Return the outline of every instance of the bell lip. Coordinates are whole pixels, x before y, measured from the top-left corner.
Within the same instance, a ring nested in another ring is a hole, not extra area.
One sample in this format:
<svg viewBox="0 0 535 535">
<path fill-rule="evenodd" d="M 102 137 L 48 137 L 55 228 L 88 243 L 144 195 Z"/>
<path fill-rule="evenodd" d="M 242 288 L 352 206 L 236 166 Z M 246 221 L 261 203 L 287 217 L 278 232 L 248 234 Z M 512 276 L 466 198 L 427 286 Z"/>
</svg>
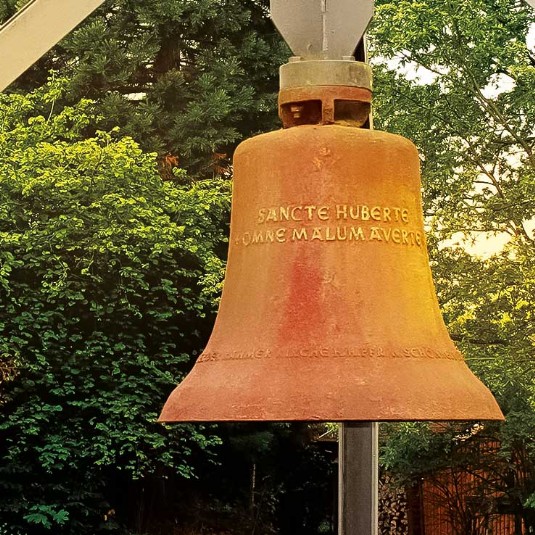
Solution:
<svg viewBox="0 0 535 535">
<path fill-rule="evenodd" d="M 229 419 L 207 420 L 200 419 L 178 420 L 170 420 L 158 418 L 157 423 L 170 425 L 171 424 L 191 423 L 200 424 L 229 423 L 246 423 L 263 422 L 286 423 L 304 422 L 317 423 L 369 423 L 418 422 L 503 422 L 507 419 L 502 413 L 500 417 L 464 418 L 433 418 L 421 419 L 417 418 L 397 419 L 365 420 L 361 420 L 345 419 L 341 420 L 315 419 L 251 419 L 247 418 L 241 419 Z"/>
<path fill-rule="evenodd" d="M 259 421 L 288 422 L 292 421 L 329 422 L 462 421 L 504 421 L 504 416 L 492 393 L 469 369 L 464 360 L 428 359 L 422 358 L 410 359 L 360 358 L 345 357 L 334 359 L 298 359 L 294 362 L 283 358 L 272 361 L 238 361 L 230 360 L 198 362 L 188 376 L 170 394 L 158 418 L 159 423 L 190 422 L 249 422 Z"/>
</svg>

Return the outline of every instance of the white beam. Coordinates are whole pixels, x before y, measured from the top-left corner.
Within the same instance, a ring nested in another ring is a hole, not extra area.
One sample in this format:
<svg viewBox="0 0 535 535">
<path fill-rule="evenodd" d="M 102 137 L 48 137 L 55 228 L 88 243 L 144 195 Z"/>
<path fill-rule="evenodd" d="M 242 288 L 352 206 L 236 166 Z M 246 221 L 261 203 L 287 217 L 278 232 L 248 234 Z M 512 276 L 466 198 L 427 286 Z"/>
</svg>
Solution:
<svg viewBox="0 0 535 535">
<path fill-rule="evenodd" d="M 101 4 L 105 0 L 32 0 L 0 28 L 0 91 L 2 91 L 57 43 Z"/>
</svg>

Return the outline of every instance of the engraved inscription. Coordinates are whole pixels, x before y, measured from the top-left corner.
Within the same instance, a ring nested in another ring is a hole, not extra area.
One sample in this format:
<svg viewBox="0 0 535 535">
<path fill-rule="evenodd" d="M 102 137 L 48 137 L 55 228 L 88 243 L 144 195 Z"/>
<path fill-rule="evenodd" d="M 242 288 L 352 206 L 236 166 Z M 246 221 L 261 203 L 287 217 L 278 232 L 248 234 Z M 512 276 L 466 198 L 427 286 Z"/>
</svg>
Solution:
<svg viewBox="0 0 535 535">
<path fill-rule="evenodd" d="M 235 244 L 247 246 L 261 244 L 296 242 L 332 242 L 336 241 L 361 242 L 378 242 L 419 248 L 423 248 L 425 243 L 424 236 L 421 230 L 411 228 L 411 217 L 407 207 L 358 204 L 310 205 L 302 204 L 259 208 L 256 214 L 256 227 L 233 236 Z"/>
<path fill-rule="evenodd" d="M 263 229 L 246 231 L 234 238 L 235 244 L 248 246 L 257 244 L 307 241 L 311 242 L 318 241 L 324 242 L 337 241 L 373 241 L 418 247 L 422 247 L 425 242 L 421 231 L 396 228 L 350 226 L 318 226 L 314 227 L 288 228 L 282 227 L 272 229 Z"/>
<path fill-rule="evenodd" d="M 270 358 L 373 358 L 425 358 L 453 360 L 463 360 L 462 355 L 457 351 L 443 351 L 426 347 L 411 347 L 394 350 L 388 350 L 379 346 L 363 346 L 361 347 L 344 347 L 340 348 L 318 347 L 309 347 L 286 349 L 279 351 L 275 354 L 271 349 L 260 349 L 256 348 L 226 352 L 205 352 L 199 357 L 198 362 L 203 362 L 229 360 L 246 360 Z"/>
<path fill-rule="evenodd" d="M 325 221 L 329 220 L 348 221 L 369 221 L 398 222 L 409 223 L 409 213 L 407 208 L 397 207 L 387 207 L 376 205 L 374 206 L 364 205 L 337 204 L 333 206 L 325 205 L 318 206 L 314 205 L 292 205 L 264 208 L 259 208 L 258 213 L 257 223 L 260 224 L 271 222 L 297 221 Z"/>
</svg>

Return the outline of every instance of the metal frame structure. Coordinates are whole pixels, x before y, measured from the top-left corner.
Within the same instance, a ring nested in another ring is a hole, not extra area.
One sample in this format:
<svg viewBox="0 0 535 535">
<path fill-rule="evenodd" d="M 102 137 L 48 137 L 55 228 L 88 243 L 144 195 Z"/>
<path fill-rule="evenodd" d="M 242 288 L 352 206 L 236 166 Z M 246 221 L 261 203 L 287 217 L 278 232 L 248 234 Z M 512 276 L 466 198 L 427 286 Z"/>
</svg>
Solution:
<svg viewBox="0 0 535 535">
<path fill-rule="evenodd" d="M 8 86 L 105 1 L 103 0 L 32 0 L 4 24 L 0 28 L 0 92 Z"/>
</svg>

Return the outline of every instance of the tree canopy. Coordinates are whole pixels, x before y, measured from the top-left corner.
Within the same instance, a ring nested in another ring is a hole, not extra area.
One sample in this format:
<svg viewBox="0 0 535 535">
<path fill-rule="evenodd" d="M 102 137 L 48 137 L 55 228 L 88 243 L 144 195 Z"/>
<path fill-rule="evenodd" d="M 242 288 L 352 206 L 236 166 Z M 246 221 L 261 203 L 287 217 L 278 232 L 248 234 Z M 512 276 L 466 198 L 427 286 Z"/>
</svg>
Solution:
<svg viewBox="0 0 535 535">
<path fill-rule="evenodd" d="M 486 382 L 496 396 L 508 420 L 500 425 L 486 423 L 469 439 L 454 447 L 467 430 L 454 426 L 438 434 L 427 426 L 403 425 L 384 451 L 387 465 L 409 479 L 454 465 L 454 458 L 465 468 L 477 462 L 482 440 L 502 444 L 498 452 L 487 459 L 490 476 L 479 491 L 482 496 L 499 496 L 509 512 L 522 518 L 527 526 L 534 526 L 535 470 L 535 403 L 534 318 L 535 272 L 534 253 L 535 165 L 534 154 L 535 58 L 525 42 L 534 14 L 527 4 L 512 1 L 464 0 L 455 3 L 432 0 L 417 2 L 409 0 L 400 2 L 381 1 L 378 5 L 372 40 L 376 77 L 377 126 L 412 138 L 420 150 L 426 220 L 429 226 L 433 273 L 448 328 L 474 371 Z M 481 235 L 509 237 L 503 250 L 487 258 L 468 253 L 464 248 Z"/>
<path fill-rule="evenodd" d="M 27 90 L 45 82 L 51 69 L 70 79 L 67 99 L 71 104 L 82 98 L 92 98 L 99 112 L 87 128 L 108 130 L 119 125 L 123 134 L 134 137 L 144 150 L 157 151 L 162 161 L 165 156 L 176 158 L 181 166 L 200 176 L 209 177 L 228 167 L 234 147 L 246 136 L 271 129 L 276 125 L 276 95 L 278 87 L 277 68 L 288 56 L 286 48 L 267 16 L 268 0 L 198 0 L 194 1 L 164 0 L 149 2 L 142 0 L 107 0 L 104 5 L 69 35 L 20 79 L 14 86 L 14 90 Z M 0 15 L 5 17 L 14 11 L 16 3 L 11 0 L 0 0 Z"/>
<path fill-rule="evenodd" d="M 468 233 L 476 231 L 504 232 L 533 244 L 533 235 L 525 224 L 535 217 L 535 166 L 533 120 L 535 109 L 533 94 L 535 83 L 535 53 L 529 51 L 525 40 L 534 15 L 529 5 L 511 1 L 467 0 L 453 3 L 430 0 L 422 2 L 407 0 L 400 2 L 378 2 L 372 43 L 376 58 L 376 97 L 379 125 L 383 129 L 401 133 L 415 142 L 421 151 L 426 213 L 435 223 L 432 231 L 441 238 L 448 238 L 457 231 Z M 396 69 L 389 68 L 388 59 L 399 61 Z"/>
<path fill-rule="evenodd" d="M 54 100 L 61 97 L 64 83 L 56 82 L 33 94 L 1 96 L 0 105 L 0 291 L 0 354 L 17 362 L 18 375 L 2 387 L 5 400 L 0 416 L 0 519 L 24 531 L 37 524 L 56 533 L 94 534 L 115 525 L 107 501 L 115 480 L 157 479 L 163 484 L 170 474 L 191 477 L 194 454 L 220 442 L 201 426 L 163 426 L 155 421 L 166 397 L 203 343 L 210 325 L 203 319 L 213 311 L 224 266 L 220 255 L 227 243 L 222 224 L 228 217 L 228 182 L 218 179 L 183 187 L 176 181 L 162 181 L 157 172 L 155 155 L 143 153 L 133 139 L 102 131 L 87 139 L 80 135 L 92 118 L 92 103 L 84 100 L 55 114 Z M 35 112 L 48 107 L 47 117 Z"/>
</svg>

